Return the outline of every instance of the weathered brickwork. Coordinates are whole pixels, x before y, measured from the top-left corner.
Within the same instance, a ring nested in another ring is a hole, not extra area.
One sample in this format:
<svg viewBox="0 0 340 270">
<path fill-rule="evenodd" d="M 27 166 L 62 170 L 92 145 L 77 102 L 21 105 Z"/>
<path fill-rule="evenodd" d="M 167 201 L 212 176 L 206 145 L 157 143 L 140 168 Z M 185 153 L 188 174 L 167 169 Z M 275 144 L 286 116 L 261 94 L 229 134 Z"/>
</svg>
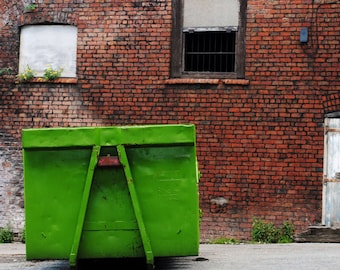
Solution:
<svg viewBox="0 0 340 270">
<path fill-rule="evenodd" d="M 302 0 L 248 1 L 246 33 L 246 71 L 245 78 L 249 83 L 231 84 L 215 81 L 187 81 L 183 83 L 169 82 L 170 74 L 172 11 L 171 0 L 128 1 L 118 0 L 52 0 L 48 1 L 36 1 L 38 8 L 30 13 L 24 12 L 25 1 L 5 1 L 0 23 L 0 68 L 11 67 L 11 75 L 0 76 L 1 95 L 0 102 L 0 228 L 10 222 L 17 231 L 24 225 L 23 210 L 23 183 L 21 149 L 21 128 L 41 127 L 98 126 L 139 124 L 194 123 L 197 127 L 197 154 L 202 176 L 200 180 L 200 206 L 203 212 L 201 227 L 201 241 L 217 237 L 232 237 L 249 240 L 253 216 L 260 217 L 279 225 L 286 221 L 292 221 L 297 232 L 304 230 L 311 224 L 321 223 L 323 155 L 324 142 L 323 127 L 325 113 L 340 111 L 339 81 L 340 65 L 340 4 L 323 1 Z M 14 83 L 18 68 L 20 26 L 40 23 L 58 23 L 75 25 L 78 29 L 77 60 L 77 83 L 43 83 L 39 82 L 18 84 Z M 309 27 L 309 41 L 301 44 L 299 35 L 302 27 Z"/>
</svg>

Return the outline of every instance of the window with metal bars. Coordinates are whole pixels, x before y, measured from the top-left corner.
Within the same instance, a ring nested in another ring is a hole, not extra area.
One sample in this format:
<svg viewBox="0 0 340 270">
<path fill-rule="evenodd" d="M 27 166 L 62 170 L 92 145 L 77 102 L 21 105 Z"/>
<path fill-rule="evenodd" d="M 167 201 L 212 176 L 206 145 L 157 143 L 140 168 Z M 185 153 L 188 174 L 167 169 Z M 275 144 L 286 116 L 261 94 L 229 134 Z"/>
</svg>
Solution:
<svg viewBox="0 0 340 270">
<path fill-rule="evenodd" d="M 184 48 L 184 71 L 191 72 L 235 72 L 235 50 L 236 32 L 221 32 L 188 32 L 184 33 L 184 40 L 185 44 Z"/>
<path fill-rule="evenodd" d="M 171 78 L 245 78 L 245 45 L 247 0 L 176 0 L 172 0 L 173 11 L 172 16 L 173 21 L 171 55 Z"/>
</svg>

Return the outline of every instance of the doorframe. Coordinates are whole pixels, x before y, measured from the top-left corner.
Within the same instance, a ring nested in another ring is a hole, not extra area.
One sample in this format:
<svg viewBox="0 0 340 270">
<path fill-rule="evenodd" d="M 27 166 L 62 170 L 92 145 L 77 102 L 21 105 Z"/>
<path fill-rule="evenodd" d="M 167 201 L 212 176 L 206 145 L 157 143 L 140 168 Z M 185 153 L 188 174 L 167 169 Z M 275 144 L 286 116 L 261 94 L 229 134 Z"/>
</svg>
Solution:
<svg viewBox="0 0 340 270">
<path fill-rule="evenodd" d="M 322 186 L 323 184 L 322 191 L 322 221 L 321 219 L 322 225 L 329 226 L 331 226 L 331 220 L 329 219 L 328 218 L 329 222 L 325 221 L 328 219 L 326 217 L 327 213 L 326 209 L 327 205 L 327 183 L 325 180 L 327 177 L 328 167 L 328 135 L 329 129 L 328 131 L 329 123 L 329 119 L 334 118 L 336 118 L 340 120 L 340 111 L 336 111 L 338 112 L 334 112 L 326 114 L 324 118 L 324 150 L 323 169 L 323 173 Z"/>
<path fill-rule="evenodd" d="M 322 189 L 322 225 L 326 225 L 326 206 L 327 184 L 325 180 L 325 179 L 327 176 L 328 155 L 328 137 L 327 132 L 328 134 L 328 128 L 329 118 L 326 114 L 324 121 L 324 150 L 323 169 Z"/>
</svg>

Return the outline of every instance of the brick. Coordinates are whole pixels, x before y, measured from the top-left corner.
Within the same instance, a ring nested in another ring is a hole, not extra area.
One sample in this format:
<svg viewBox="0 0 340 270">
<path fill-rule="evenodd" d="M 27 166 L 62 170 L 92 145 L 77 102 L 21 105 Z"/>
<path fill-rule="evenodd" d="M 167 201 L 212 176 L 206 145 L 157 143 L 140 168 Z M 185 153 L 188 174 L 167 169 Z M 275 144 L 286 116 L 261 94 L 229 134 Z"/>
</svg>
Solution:
<svg viewBox="0 0 340 270">
<path fill-rule="evenodd" d="M 303 0 L 292 0 L 288 4 L 282 1 L 248 1 L 246 47 L 246 79 L 170 78 L 171 34 L 171 0 L 151 1 L 86 1 L 81 5 L 71 1 L 52 1 L 39 1 L 39 13 L 23 14 L 23 1 L 7 1 L 4 7 L 4 14 L 9 14 L 9 21 L 0 21 L 0 67 L 11 66 L 13 70 L 11 75 L 0 78 L 0 84 L 2 93 L 0 101 L 0 150 L 11 163 L 2 163 L 0 185 L 0 215 L 4 217 L 0 222 L 0 227 L 15 215 L 19 216 L 12 224 L 19 230 L 23 225 L 23 211 L 22 198 L 13 194 L 22 194 L 22 178 L 20 150 L 21 128 L 28 127 L 87 126 L 174 123 L 195 123 L 197 128 L 197 155 L 202 175 L 199 185 L 200 191 L 200 205 L 204 214 L 201 229 L 201 239 L 207 239 L 226 235 L 243 239 L 250 239 L 252 216 L 266 217 L 278 224 L 288 220 L 292 221 L 298 231 L 305 230 L 309 224 L 321 221 L 323 140 L 323 118 L 326 113 L 338 111 L 340 105 L 339 86 L 339 61 L 340 29 L 339 3 L 319 5 L 316 19 L 310 4 Z M 52 83 L 34 82 L 26 84 L 14 84 L 18 65 L 20 25 L 46 22 L 77 25 L 78 29 L 77 80 L 63 80 Z M 229 200 L 228 206 L 220 209 L 210 204 L 210 199 L 219 195 Z M 309 27 L 310 39 L 306 45 L 299 42 L 300 27 Z M 12 201 L 13 212 L 7 214 L 8 201 Z M 316 20 L 319 27 L 315 30 Z"/>
</svg>

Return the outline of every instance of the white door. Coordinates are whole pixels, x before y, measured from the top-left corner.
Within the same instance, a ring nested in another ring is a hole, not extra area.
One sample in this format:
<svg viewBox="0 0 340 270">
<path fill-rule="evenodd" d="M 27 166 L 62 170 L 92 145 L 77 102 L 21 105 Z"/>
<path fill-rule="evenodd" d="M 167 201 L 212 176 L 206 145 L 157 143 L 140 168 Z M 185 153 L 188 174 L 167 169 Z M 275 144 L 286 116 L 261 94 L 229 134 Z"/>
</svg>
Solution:
<svg viewBox="0 0 340 270">
<path fill-rule="evenodd" d="M 327 226 L 340 226 L 340 118 L 325 118 L 325 137 L 324 166 L 323 189 L 323 223 Z"/>
</svg>

